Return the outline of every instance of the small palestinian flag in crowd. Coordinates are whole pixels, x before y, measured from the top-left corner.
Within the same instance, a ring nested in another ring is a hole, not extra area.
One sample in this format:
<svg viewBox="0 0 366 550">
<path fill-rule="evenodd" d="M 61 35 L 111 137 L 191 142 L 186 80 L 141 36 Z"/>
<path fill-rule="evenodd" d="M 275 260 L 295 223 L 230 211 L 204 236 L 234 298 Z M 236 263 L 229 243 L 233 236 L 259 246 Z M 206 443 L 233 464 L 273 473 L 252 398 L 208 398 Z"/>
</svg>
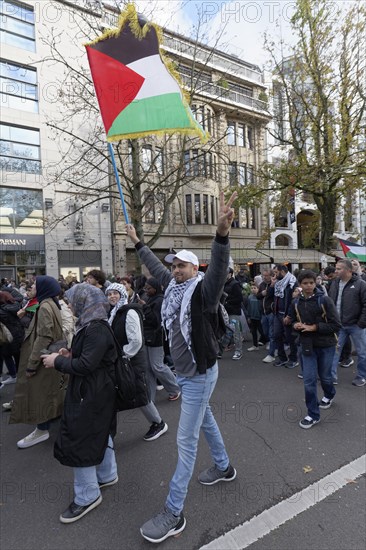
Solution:
<svg viewBox="0 0 366 550">
<path fill-rule="evenodd" d="M 112 142 L 122 139 L 133 139 L 156 133 L 172 133 L 177 132 L 195 135 L 203 140 L 207 139 L 206 134 L 193 115 L 168 62 L 160 52 L 160 39 L 163 33 L 156 25 L 148 22 L 138 15 L 133 5 L 129 3 L 120 16 L 118 28 L 114 30 L 109 30 L 92 42 L 86 45 L 87 54 L 97 97 L 108 141 Z"/>
<path fill-rule="evenodd" d="M 366 246 L 359 245 L 347 240 L 338 239 L 342 248 L 345 257 L 350 259 L 354 258 L 362 262 L 366 262 Z"/>
</svg>

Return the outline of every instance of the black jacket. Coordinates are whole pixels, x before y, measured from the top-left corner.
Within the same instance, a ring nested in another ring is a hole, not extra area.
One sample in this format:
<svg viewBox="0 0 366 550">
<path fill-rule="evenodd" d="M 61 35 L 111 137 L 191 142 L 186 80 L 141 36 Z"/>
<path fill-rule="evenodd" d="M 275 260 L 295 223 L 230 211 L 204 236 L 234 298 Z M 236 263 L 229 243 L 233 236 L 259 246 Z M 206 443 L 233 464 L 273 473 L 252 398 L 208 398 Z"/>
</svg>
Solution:
<svg viewBox="0 0 366 550">
<path fill-rule="evenodd" d="M 117 350 L 113 335 L 106 321 L 94 321 L 77 332 L 72 341 L 72 358 L 60 356 L 55 359 L 55 368 L 59 371 L 70 375 L 64 405 L 59 432 L 54 449 L 54 457 L 64 465 L 75 467 L 87 467 L 96 465 L 102 462 L 108 443 L 108 437 L 115 434 L 116 418 L 115 396 L 116 392 L 113 380 L 115 364 L 117 357 Z"/>
<path fill-rule="evenodd" d="M 332 300 L 319 291 L 316 291 L 310 298 L 306 299 L 302 296 L 297 299 L 293 300 L 289 310 L 289 314 L 293 325 L 298 322 L 311 325 L 316 324 L 318 329 L 314 332 L 308 332 L 304 333 L 300 331 L 295 331 L 299 334 L 300 344 L 305 345 L 308 340 L 311 339 L 313 347 L 330 347 L 336 345 L 336 339 L 335 334 L 339 332 L 341 325 L 338 313 Z"/>
<path fill-rule="evenodd" d="M 161 322 L 161 310 L 163 299 L 163 294 L 159 293 L 147 298 L 146 304 L 143 307 L 144 318 L 143 323 L 145 345 L 149 347 L 159 347 L 163 346 L 163 332 Z"/>
<path fill-rule="evenodd" d="M 352 277 L 344 287 L 341 300 L 341 321 L 343 326 L 353 325 L 357 324 L 361 328 L 366 328 L 366 282 L 361 279 L 358 275 L 353 274 Z M 334 301 L 336 305 L 339 289 L 339 279 L 335 279 L 330 286 L 328 293 L 329 297 Z"/>
<path fill-rule="evenodd" d="M 262 301 L 262 311 L 267 315 L 273 313 L 273 311 L 274 293 L 270 291 L 271 285 L 271 283 L 267 283 L 263 280 L 258 287 L 258 291 L 257 298 Z M 266 295 L 264 296 L 262 291 L 266 291 Z"/>
<path fill-rule="evenodd" d="M 241 286 L 239 282 L 235 278 L 231 277 L 224 285 L 224 291 L 227 295 L 224 306 L 226 310 L 229 315 L 236 315 L 240 316 L 242 307 L 243 300 L 243 296 Z"/>
<path fill-rule="evenodd" d="M 24 328 L 20 320 L 17 315 L 17 313 L 22 306 L 17 302 L 13 303 L 8 303 L 0 305 L 0 321 L 8 328 L 12 335 L 14 344 L 18 347 L 20 347 L 24 339 Z"/>
</svg>

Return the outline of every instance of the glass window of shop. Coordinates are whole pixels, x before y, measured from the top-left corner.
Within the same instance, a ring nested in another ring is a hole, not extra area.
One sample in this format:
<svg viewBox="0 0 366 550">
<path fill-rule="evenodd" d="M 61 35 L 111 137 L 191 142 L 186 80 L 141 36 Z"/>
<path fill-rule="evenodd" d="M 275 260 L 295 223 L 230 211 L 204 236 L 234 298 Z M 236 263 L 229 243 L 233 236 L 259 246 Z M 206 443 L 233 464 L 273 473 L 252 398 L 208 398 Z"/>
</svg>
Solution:
<svg viewBox="0 0 366 550">
<path fill-rule="evenodd" d="M 0 273 L 4 276 L 16 279 L 18 281 L 28 279 L 36 275 L 45 274 L 45 252 L 43 220 L 42 192 L 28 189 L 8 188 L 2 187 L 0 193 Z"/>
</svg>

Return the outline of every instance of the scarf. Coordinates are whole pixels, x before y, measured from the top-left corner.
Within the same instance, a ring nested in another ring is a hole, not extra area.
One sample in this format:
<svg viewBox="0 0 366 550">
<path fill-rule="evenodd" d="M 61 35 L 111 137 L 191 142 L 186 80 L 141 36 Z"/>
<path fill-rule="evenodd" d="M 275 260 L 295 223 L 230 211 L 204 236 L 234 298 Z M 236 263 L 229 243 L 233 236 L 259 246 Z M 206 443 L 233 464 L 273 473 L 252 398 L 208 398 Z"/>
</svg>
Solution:
<svg viewBox="0 0 366 550">
<path fill-rule="evenodd" d="M 80 283 L 82 284 L 77 284 L 65 292 L 66 297 L 72 306 L 74 315 L 77 317 L 76 327 L 80 329 L 87 325 L 92 321 L 97 320 L 107 320 L 108 302 L 102 290 L 87 283 Z"/>
<path fill-rule="evenodd" d="M 39 304 L 44 300 L 51 297 L 59 309 L 61 309 L 58 301 L 57 297 L 61 292 L 61 288 L 58 282 L 53 277 L 49 276 L 36 276 L 36 297 Z"/>
<path fill-rule="evenodd" d="M 172 278 L 165 292 L 161 312 L 163 325 L 169 330 L 174 321 L 177 317 L 179 310 L 181 309 L 180 313 L 181 329 L 184 338 L 190 347 L 191 333 L 191 297 L 199 281 L 203 279 L 205 273 L 198 272 L 196 277 L 189 279 L 183 283 L 177 284 L 174 278 Z"/>
<path fill-rule="evenodd" d="M 111 283 L 108 287 L 106 291 L 106 295 L 108 296 L 109 291 L 113 290 L 117 291 L 120 295 L 120 299 L 110 312 L 110 315 L 108 319 L 108 323 L 112 326 L 112 324 L 118 310 L 123 306 L 128 303 L 128 294 L 126 289 L 124 285 L 116 283 Z"/>
<path fill-rule="evenodd" d="M 296 277 L 292 274 L 289 272 L 287 272 L 283 279 L 276 281 L 274 291 L 275 296 L 281 298 L 283 298 L 286 287 L 289 286 L 292 288 L 296 282 Z"/>
</svg>

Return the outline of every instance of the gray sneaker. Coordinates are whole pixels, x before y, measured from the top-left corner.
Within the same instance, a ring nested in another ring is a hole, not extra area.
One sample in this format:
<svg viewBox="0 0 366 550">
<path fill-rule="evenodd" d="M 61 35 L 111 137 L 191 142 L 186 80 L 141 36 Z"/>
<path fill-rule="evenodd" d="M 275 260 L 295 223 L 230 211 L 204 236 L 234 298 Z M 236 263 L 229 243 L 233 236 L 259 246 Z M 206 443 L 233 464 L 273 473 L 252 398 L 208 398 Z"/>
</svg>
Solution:
<svg viewBox="0 0 366 550">
<path fill-rule="evenodd" d="M 140 528 L 141 535 L 147 540 L 153 543 L 159 543 L 171 536 L 175 536 L 183 531 L 186 525 L 186 521 L 182 513 L 178 516 L 176 516 L 165 508 L 164 510 L 148 521 Z"/>
<path fill-rule="evenodd" d="M 227 482 L 232 481 L 236 478 L 237 472 L 230 463 L 228 467 L 225 471 L 218 469 L 216 465 L 210 468 L 205 470 L 198 475 L 198 480 L 201 484 L 208 485 L 212 485 L 217 483 L 221 481 Z"/>
</svg>

